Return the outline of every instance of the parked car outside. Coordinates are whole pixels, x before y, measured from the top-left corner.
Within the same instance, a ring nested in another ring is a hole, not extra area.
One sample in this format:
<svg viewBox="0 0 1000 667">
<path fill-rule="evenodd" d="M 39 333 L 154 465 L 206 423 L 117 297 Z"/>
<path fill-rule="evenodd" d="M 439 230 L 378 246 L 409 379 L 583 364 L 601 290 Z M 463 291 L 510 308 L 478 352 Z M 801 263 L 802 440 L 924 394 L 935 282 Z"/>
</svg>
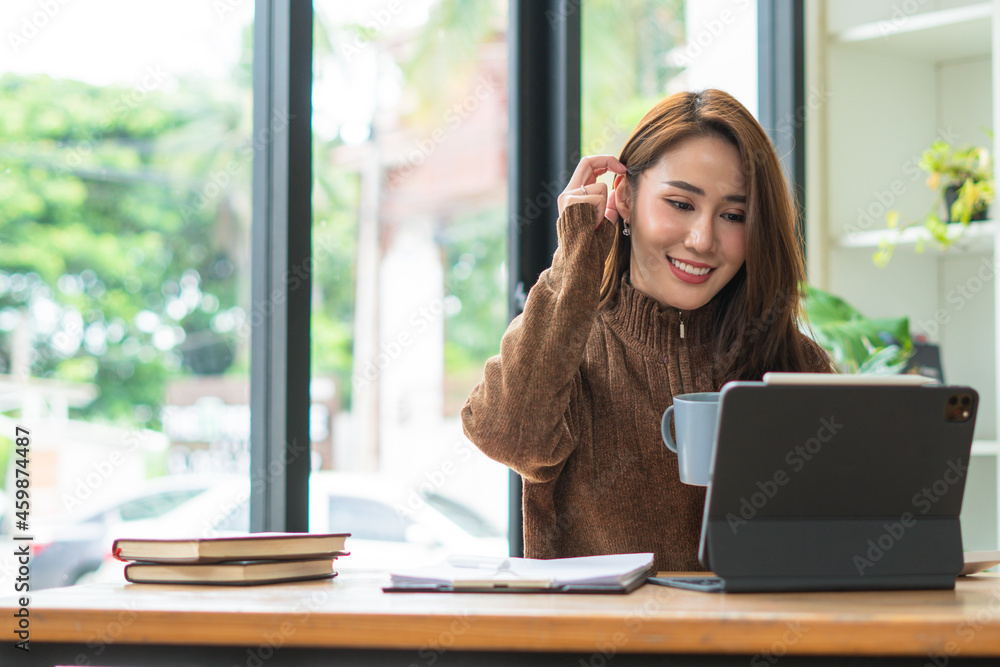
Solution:
<svg viewBox="0 0 1000 667">
<path fill-rule="evenodd" d="M 353 536 L 346 542 L 351 555 L 338 561 L 338 569 L 358 568 L 387 570 L 433 563 L 453 554 L 507 556 L 510 550 L 506 535 L 478 513 L 461 502 L 438 493 L 424 493 L 381 476 L 319 471 L 313 473 L 310 479 L 310 532 L 350 532 Z"/>
<path fill-rule="evenodd" d="M 110 554 L 111 541 L 114 535 L 128 530 L 127 526 L 156 519 L 188 501 L 205 493 L 220 483 L 219 476 L 188 475 L 149 479 L 140 491 L 90 511 L 78 520 L 39 524 L 33 532 L 34 538 L 30 543 L 30 584 L 32 590 L 72 585 L 95 573 Z"/>
</svg>

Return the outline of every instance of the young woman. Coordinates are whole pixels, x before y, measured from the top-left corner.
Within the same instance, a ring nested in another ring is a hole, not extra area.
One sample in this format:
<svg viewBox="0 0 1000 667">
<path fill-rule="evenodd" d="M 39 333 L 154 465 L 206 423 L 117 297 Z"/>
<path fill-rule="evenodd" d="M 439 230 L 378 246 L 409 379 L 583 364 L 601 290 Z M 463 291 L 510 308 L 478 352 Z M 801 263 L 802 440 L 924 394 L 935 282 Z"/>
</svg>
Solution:
<svg viewBox="0 0 1000 667">
<path fill-rule="evenodd" d="M 676 394 L 719 390 L 729 380 L 759 380 L 766 371 L 830 371 L 829 361 L 822 349 L 799 332 L 799 284 L 805 272 L 794 230 L 794 208 L 775 151 L 761 127 L 740 103 L 724 92 L 709 89 L 699 93 L 680 93 L 663 100 L 640 121 L 619 156 L 583 157 L 559 199 L 558 246 L 551 265 L 530 290 L 523 313 L 513 320 L 503 338 L 500 355 L 488 360 L 483 382 L 474 389 L 461 414 L 466 434 L 483 452 L 522 475 L 525 556 L 545 558 L 653 551 L 657 570 L 701 570 L 697 555 L 706 489 L 680 483 L 676 456 L 662 444 L 659 419 Z M 616 174 L 613 193 L 595 179 L 608 170 Z"/>
</svg>

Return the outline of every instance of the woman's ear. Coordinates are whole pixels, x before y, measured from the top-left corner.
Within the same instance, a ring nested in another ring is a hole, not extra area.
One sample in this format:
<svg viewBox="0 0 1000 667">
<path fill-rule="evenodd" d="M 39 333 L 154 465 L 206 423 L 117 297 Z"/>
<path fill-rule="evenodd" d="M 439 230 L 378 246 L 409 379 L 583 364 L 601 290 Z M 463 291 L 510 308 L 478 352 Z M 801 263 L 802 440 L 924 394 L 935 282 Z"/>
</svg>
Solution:
<svg viewBox="0 0 1000 667">
<path fill-rule="evenodd" d="M 630 217 L 630 199 L 631 201 L 629 186 L 627 177 L 623 175 L 616 175 L 614 182 L 615 183 L 614 194 L 617 209 L 622 219 L 627 221 Z"/>
</svg>

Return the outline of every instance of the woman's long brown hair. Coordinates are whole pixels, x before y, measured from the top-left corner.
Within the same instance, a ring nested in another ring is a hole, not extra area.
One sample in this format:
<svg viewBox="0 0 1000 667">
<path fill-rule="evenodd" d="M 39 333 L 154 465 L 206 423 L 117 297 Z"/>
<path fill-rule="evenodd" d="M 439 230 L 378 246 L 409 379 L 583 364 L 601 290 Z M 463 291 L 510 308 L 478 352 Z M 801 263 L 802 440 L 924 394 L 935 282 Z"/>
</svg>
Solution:
<svg viewBox="0 0 1000 667">
<path fill-rule="evenodd" d="M 759 380 L 766 371 L 803 371 L 808 369 L 803 340 L 798 330 L 800 304 L 798 288 L 804 277 L 804 266 L 795 226 L 795 208 L 777 156 L 768 136 L 750 113 L 731 95 L 713 88 L 698 92 L 677 93 L 660 102 L 643 117 L 621 151 L 619 159 L 626 166 L 630 197 L 636 197 L 641 173 L 658 162 L 665 152 L 682 140 L 694 136 L 715 136 L 731 142 L 739 151 L 747 189 L 746 234 L 746 257 L 744 265 L 718 295 L 714 336 L 714 375 L 719 383 L 735 379 Z M 601 307 L 609 307 L 617 301 L 622 276 L 630 269 L 630 240 L 618 233 L 605 265 L 601 289 Z"/>
</svg>

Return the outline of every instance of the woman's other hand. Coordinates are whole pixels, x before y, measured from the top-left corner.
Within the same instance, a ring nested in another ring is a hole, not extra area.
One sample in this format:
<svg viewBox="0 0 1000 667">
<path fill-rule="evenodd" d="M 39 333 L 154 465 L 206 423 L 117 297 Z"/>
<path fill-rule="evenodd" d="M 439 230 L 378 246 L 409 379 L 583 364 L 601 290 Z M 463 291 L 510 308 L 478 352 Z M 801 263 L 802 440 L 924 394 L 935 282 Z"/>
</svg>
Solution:
<svg viewBox="0 0 1000 667">
<path fill-rule="evenodd" d="M 599 218 L 596 229 L 600 228 L 602 222 L 606 218 L 615 225 L 619 218 L 614 197 L 609 197 L 609 190 L 606 184 L 597 181 L 597 177 L 609 171 L 622 175 L 626 175 L 626 168 L 621 162 L 611 155 L 584 156 L 580 161 L 565 189 L 558 198 L 558 211 L 560 216 L 569 204 L 587 202 L 594 206 Z"/>
</svg>

